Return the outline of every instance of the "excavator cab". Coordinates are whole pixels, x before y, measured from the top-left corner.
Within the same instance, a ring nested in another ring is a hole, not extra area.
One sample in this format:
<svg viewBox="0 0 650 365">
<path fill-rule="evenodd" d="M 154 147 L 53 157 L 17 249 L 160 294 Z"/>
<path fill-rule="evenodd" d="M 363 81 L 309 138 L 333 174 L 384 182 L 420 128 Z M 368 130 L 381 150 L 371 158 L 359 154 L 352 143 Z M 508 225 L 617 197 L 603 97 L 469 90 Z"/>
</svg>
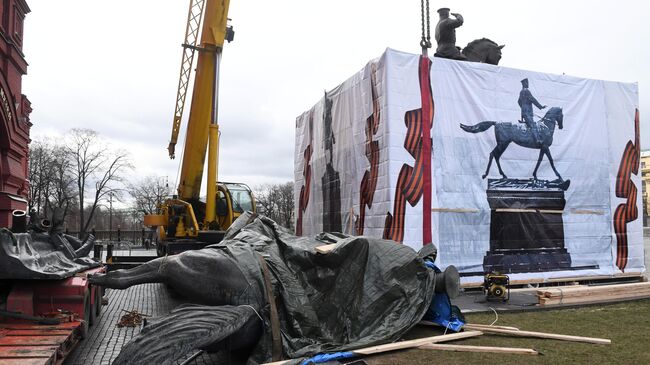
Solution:
<svg viewBox="0 0 650 365">
<path fill-rule="evenodd" d="M 242 214 L 247 211 L 256 212 L 255 201 L 251 190 L 246 184 L 238 183 L 218 183 L 216 209 L 216 219 L 221 229 L 225 230 Z"/>
</svg>

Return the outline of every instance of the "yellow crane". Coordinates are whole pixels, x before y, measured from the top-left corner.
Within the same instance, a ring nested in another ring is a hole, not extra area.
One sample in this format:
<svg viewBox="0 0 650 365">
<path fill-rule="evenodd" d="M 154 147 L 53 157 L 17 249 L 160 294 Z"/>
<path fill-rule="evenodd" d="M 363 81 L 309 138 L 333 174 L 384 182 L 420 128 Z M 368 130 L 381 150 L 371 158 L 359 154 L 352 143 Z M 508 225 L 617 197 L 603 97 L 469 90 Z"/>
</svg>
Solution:
<svg viewBox="0 0 650 365">
<path fill-rule="evenodd" d="M 177 253 L 189 249 L 194 249 L 218 242 L 222 239 L 224 231 L 245 211 L 256 211 L 255 201 L 250 188 L 242 183 L 222 183 L 217 180 L 219 142 L 218 105 L 220 64 L 224 41 L 233 41 L 234 33 L 233 28 L 228 25 L 228 16 L 229 0 L 190 0 L 190 4 L 173 122 L 171 138 L 168 148 L 170 158 L 175 158 L 175 151 L 179 132 L 195 54 L 198 54 L 190 110 L 182 159 L 178 195 L 166 200 L 160 207 L 160 214 L 145 216 L 144 225 L 157 228 L 160 255 Z M 207 166 L 207 194 L 205 204 L 199 198 L 207 148 L 208 155 Z M 199 29 L 201 28 L 199 43 Z"/>
</svg>

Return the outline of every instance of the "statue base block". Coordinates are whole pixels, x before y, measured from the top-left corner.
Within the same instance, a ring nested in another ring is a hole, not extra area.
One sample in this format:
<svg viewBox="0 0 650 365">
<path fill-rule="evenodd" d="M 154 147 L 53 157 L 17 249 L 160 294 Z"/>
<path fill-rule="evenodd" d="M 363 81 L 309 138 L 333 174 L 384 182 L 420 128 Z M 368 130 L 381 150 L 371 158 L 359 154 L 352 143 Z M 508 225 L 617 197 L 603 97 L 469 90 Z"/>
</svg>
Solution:
<svg viewBox="0 0 650 365">
<path fill-rule="evenodd" d="M 487 252 L 483 262 L 484 272 L 516 273 L 531 272 L 538 272 L 562 270 L 571 270 L 571 258 L 566 249 L 558 249 L 556 250 L 511 250 L 489 251 Z"/>
<path fill-rule="evenodd" d="M 562 187 L 553 185 L 540 180 L 490 179 L 488 183 L 487 198 L 491 209 L 490 250 L 486 253 L 483 264 L 484 272 L 518 273 L 562 270 L 571 268 L 571 258 L 564 245 L 564 234 L 562 213 L 566 204 Z"/>
</svg>

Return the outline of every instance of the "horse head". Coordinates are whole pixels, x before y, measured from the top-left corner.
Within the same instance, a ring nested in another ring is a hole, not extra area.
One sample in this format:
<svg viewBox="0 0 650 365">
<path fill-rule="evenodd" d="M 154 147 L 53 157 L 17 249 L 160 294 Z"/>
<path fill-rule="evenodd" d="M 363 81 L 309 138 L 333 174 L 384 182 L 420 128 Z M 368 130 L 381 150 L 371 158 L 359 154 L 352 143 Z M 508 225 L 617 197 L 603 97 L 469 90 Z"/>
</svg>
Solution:
<svg viewBox="0 0 650 365">
<path fill-rule="evenodd" d="M 547 112 L 544 117 L 543 120 L 545 121 L 549 121 L 554 123 L 557 122 L 558 126 L 559 129 L 563 129 L 563 112 L 561 107 L 551 107 Z"/>
<path fill-rule="evenodd" d="M 506 45 L 499 45 L 495 42 L 486 38 L 480 38 L 482 39 L 477 39 L 471 42 L 462 50 L 462 54 L 466 56 L 468 61 L 486 63 L 496 65 L 498 65 L 502 55 L 501 49 Z"/>
</svg>

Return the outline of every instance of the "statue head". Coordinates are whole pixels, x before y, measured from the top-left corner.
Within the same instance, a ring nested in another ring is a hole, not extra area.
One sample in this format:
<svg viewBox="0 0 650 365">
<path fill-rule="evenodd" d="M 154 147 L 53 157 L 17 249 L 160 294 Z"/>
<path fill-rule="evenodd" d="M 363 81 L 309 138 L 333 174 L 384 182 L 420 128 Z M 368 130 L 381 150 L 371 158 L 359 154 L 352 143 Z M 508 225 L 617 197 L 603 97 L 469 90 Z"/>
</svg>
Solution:
<svg viewBox="0 0 650 365">
<path fill-rule="evenodd" d="M 522 86 L 523 88 L 527 88 L 529 87 L 529 83 L 527 78 L 526 78 L 522 80 L 521 79 Z"/>
<path fill-rule="evenodd" d="M 436 11 L 439 13 L 440 19 L 445 19 L 449 17 L 450 9 L 448 8 L 441 8 Z"/>
</svg>

